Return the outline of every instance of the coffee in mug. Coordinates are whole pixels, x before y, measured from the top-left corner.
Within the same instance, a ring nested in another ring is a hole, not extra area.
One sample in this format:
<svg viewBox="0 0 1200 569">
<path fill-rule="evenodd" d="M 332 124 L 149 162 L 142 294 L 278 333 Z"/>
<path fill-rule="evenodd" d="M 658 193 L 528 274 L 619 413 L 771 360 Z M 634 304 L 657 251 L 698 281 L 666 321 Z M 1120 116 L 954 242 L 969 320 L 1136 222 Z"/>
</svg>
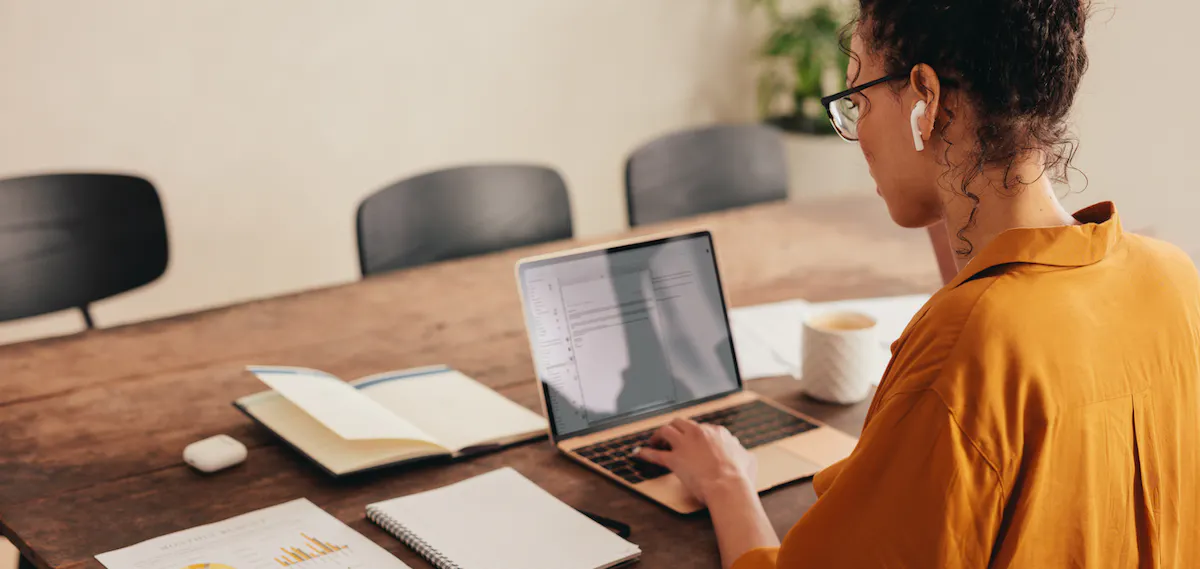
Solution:
<svg viewBox="0 0 1200 569">
<path fill-rule="evenodd" d="M 801 389 L 810 396 L 823 401 L 842 404 L 856 403 L 866 398 L 873 382 L 879 379 L 880 358 L 884 355 L 878 337 L 876 320 L 870 316 L 858 312 L 839 311 L 818 314 L 808 317 L 803 324 Z"/>
</svg>

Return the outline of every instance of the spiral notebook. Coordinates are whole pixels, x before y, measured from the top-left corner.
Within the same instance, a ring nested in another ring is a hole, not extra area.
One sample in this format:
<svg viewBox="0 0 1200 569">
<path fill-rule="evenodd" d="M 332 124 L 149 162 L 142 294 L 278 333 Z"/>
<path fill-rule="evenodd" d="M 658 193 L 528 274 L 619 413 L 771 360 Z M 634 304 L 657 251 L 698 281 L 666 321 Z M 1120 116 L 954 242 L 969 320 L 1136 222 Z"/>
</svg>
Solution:
<svg viewBox="0 0 1200 569">
<path fill-rule="evenodd" d="M 511 468 L 506 467 L 442 488 L 369 505 L 366 509 L 368 518 L 385 529 L 440 569 L 608 569 L 634 561 L 640 556 L 640 549 L 557 499 Z"/>
</svg>

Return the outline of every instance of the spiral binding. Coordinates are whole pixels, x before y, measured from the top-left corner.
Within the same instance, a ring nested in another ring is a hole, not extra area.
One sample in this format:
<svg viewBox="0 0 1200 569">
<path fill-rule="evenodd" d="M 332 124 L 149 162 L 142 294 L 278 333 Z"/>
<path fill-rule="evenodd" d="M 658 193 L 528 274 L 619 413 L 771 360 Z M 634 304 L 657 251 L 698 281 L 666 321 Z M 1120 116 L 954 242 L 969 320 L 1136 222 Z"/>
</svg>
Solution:
<svg viewBox="0 0 1200 569">
<path fill-rule="evenodd" d="M 378 525 L 397 538 L 403 543 L 415 551 L 439 569 L 464 569 L 427 543 L 418 536 L 408 530 L 405 526 L 389 516 L 374 508 L 368 508 L 367 515 L 368 519 Z"/>
</svg>

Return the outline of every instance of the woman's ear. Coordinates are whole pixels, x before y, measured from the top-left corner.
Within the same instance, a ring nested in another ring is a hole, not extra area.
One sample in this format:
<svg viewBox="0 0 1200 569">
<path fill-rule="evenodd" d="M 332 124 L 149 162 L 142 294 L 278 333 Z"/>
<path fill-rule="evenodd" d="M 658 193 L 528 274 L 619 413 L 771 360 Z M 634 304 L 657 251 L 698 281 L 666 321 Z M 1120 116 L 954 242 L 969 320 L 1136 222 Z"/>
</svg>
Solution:
<svg viewBox="0 0 1200 569">
<path fill-rule="evenodd" d="M 941 82 L 936 72 L 928 64 L 918 64 L 911 69 L 909 87 L 912 91 L 916 101 L 922 101 L 926 104 L 924 111 L 918 119 L 917 124 L 922 139 L 927 142 L 931 138 L 942 100 Z"/>
</svg>

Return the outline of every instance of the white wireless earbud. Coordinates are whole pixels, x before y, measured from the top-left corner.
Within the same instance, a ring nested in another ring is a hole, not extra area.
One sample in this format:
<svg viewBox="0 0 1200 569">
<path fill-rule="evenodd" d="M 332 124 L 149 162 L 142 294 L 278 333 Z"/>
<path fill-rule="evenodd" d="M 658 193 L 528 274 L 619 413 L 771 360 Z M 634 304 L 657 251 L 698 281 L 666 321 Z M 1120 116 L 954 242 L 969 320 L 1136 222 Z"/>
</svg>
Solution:
<svg viewBox="0 0 1200 569">
<path fill-rule="evenodd" d="M 918 152 L 923 151 L 924 147 L 919 125 L 919 117 L 924 114 L 927 108 L 925 101 L 918 101 L 914 107 L 910 119 L 911 128 L 915 147 Z"/>
</svg>

